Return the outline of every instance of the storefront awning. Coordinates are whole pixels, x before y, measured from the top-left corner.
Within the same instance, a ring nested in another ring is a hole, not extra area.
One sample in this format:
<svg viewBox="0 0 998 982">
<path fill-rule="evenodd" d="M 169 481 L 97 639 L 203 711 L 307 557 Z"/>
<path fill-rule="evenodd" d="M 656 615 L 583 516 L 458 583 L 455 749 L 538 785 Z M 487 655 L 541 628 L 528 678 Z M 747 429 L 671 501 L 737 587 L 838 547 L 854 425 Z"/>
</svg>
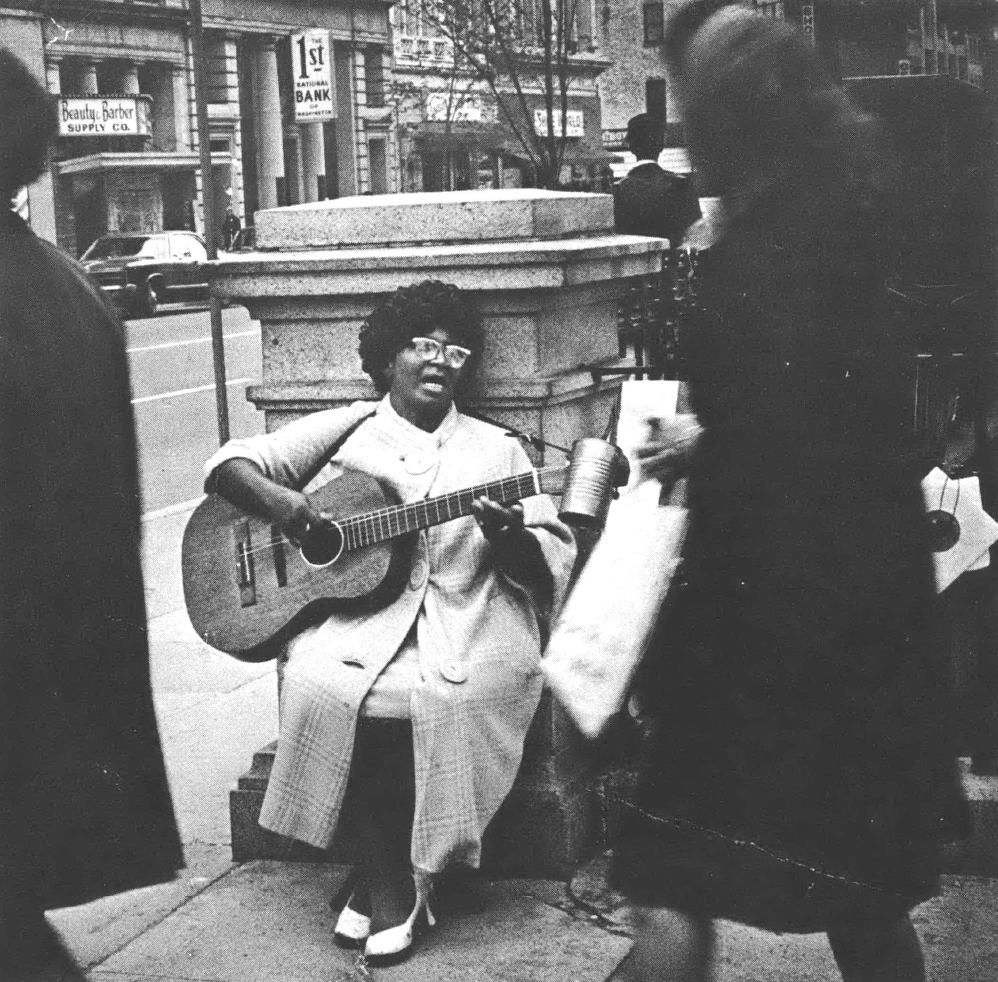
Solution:
<svg viewBox="0 0 998 982">
<path fill-rule="evenodd" d="M 458 146 L 466 147 L 475 146 L 491 149 L 500 149 L 503 141 L 511 138 L 508 129 L 500 123 L 492 122 L 455 121 L 448 124 L 442 121 L 426 121 L 419 124 L 419 128 L 413 134 L 413 139 L 424 145 L 443 149 Z"/>
<path fill-rule="evenodd" d="M 152 171 L 161 172 L 166 170 L 193 171 L 200 167 L 200 158 L 198 153 L 190 152 L 137 152 L 133 153 L 102 153 L 67 159 L 54 164 L 53 169 L 57 174 L 66 175 L 129 171 Z M 212 157 L 212 164 L 216 166 L 225 166 L 231 163 L 230 153 L 214 153 Z"/>
<path fill-rule="evenodd" d="M 497 151 L 524 160 L 529 160 L 529 154 L 507 125 L 500 123 L 472 122 L 464 121 L 450 123 L 449 130 L 445 122 L 429 121 L 420 124 L 418 129 L 413 134 L 413 139 L 424 145 L 435 145 L 441 148 L 448 146 L 474 146 Z M 603 149 L 577 140 L 573 140 L 565 146 L 563 162 L 568 164 L 575 163 L 608 162 L 616 158 Z"/>
<path fill-rule="evenodd" d="M 562 161 L 563 165 L 573 164 L 610 163 L 618 158 L 599 147 L 580 143 L 569 143 L 565 146 Z M 506 154 L 527 162 L 531 159 L 518 140 L 507 138 L 503 145 L 497 148 Z"/>
</svg>

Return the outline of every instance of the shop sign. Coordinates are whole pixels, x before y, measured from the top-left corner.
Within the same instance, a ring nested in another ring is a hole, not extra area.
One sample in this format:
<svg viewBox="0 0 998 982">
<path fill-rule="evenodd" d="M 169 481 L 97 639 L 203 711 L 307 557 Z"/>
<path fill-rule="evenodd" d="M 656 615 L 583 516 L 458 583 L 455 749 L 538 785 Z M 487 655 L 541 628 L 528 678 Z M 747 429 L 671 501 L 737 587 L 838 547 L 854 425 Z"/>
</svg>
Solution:
<svg viewBox="0 0 998 982">
<path fill-rule="evenodd" d="M 328 32 L 321 30 L 313 30 L 291 36 L 291 56 L 293 72 L 295 119 L 301 123 L 336 119 L 336 99 L 333 66 L 333 55 Z"/>
<path fill-rule="evenodd" d="M 580 137 L 584 136 L 583 110 L 568 110 L 566 116 L 566 137 Z M 542 136 L 547 136 L 548 130 L 547 113 L 545 109 L 534 109 L 534 126 L 535 134 Z M 556 109 L 553 114 L 553 133 L 555 137 L 562 137 L 561 131 L 562 115 L 560 110 Z"/>
<path fill-rule="evenodd" d="M 59 136 L 107 136 L 150 135 L 147 99 L 133 97 L 64 97 L 60 99 Z"/>
<path fill-rule="evenodd" d="M 427 95 L 425 103 L 425 118 L 429 121 L 450 122 L 482 122 L 486 115 L 484 109 L 481 95 L 477 93 L 469 93 L 449 97 L 445 92 L 432 92 Z"/>
</svg>

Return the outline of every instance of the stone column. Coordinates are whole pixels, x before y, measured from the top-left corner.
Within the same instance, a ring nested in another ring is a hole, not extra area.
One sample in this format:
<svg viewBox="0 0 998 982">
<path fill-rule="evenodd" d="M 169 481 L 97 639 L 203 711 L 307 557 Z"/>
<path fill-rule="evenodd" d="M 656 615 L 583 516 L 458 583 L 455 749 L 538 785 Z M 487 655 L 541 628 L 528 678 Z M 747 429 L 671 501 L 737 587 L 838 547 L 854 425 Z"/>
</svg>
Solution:
<svg viewBox="0 0 998 982">
<path fill-rule="evenodd" d="M 354 149 L 357 184 L 355 193 L 362 194 L 370 190 L 370 181 L 369 160 L 366 125 L 363 111 L 367 104 L 366 79 L 363 51 L 355 48 L 351 54 L 352 82 L 352 91 L 354 103 Z"/>
<path fill-rule="evenodd" d="M 301 147 L 305 202 L 314 202 L 326 199 L 325 175 L 326 171 L 323 122 L 317 122 L 298 124 L 301 137 Z"/>
<path fill-rule="evenodd" d="M 84 62 L 82 67 L 78 85 L 80 95 L 87 96 L 95 96 L 99 94 L 96 62 Z"/>
<path fill-rule="evenodd" d="M 258 167 L 258 190 L 260 209 L 276 208 L 285 203 L 285 179 L 283 149 L 283 132 L 279 94 L 276 47 L 275 39 L 269 38 L 259 43 L 255 56 L 258 105 L 257 103 L 256 148 Z"/>
<path fill-rule="evenodd" d="M 127 62 L 118 84 L 119 92 L 124 95 L 136 95 L 140 94 L 140 88 L 138 76 L 138 68 L 135 63 Z"/>
<path fill-rule="evenodd" d="M 53 95 L 61 95 L 61 75 L 60 71 L 61 59 L 51 57 L 46 55 L 46 87 L 48 92 Z"/>
<path fill-rule="evenodd" d="M 172 76 L 174 111 L 174 125 L 176 144 L 179 151 L 192 149 L 190 108 L 190 94 L 187 73 L 183 64 L 173 64 L 172 69 Z"/>
</svg>

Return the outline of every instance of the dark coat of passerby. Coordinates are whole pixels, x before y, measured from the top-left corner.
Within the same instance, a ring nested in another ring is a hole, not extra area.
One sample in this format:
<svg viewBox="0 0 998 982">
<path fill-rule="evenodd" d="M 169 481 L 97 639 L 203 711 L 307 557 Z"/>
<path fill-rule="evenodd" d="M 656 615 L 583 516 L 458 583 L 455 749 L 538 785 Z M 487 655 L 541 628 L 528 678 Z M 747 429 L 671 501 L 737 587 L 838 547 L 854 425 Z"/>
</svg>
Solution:
<svg viewBox="0 0 998 982">
<path fill-rule="evenodd" d="M 724 918 L 779 932 L 826 932 L 844 979 L 922 982 L 925 966 L 908 911 L 939 890 L 941 844 L 967 830 L 947 712 L 947 649 L 940 641 L 919 482 L 931 466 L 904 445 L 910 369 L 885 297 L 886 259 L 892 249 L 889 154 L 871 120 L 854 108 L 795 29 L 741 7 L 682 6 L 670 34 L 671 77 L 677 82 L 696 172 L 724 197 L 727 225 L 700 277 L 701 317 L 682 336 L 692 403 L 706 434 L 691 466 L 683 586 L 666 602 L 639 689 L 653 725 L 638 794 L 616 855 L 614 882 L 640 905 L 639 938 L 621 977 L 630 981 L 707 978 L 712 954 L 711 919 Z M 649 444 L 645 456 L 669 450 Z"/>
<path fill-rule="evenodd" d="M 227 209 L 225 217 L 222 223 L 222 238 L 223 248 L 227 251 L 231 250 L 241 229 L 241 221 L 230 205 Z"/>
<path fill-rule="evenodd" d="M 637 163 L 614 189 L 615 228 L 620 233 L 667 238 L 674 249 L 680 247 L 686 229 L 701 216 L 698 198 L 689 178 L 662 168 L 657 161 L 664 147 L 661 122 L 646 113 L 632 118 L 628 124 L 627 134 L 628 148 L 636 155 Z"/>
<path fill-rule="evenodd" d="M 3 477 L 0 481 L 0 547 L 4 556 L 0 608 L 0 978 L 18 982 L 82 978 L 43 917 L 44 911 L 171 879 L 183 862 L 151 698 L 143 584 L 139 556 L 140 508 L 129 384 L 121 324 L 75 262 L 33 234 L 7 207 L 0 215 L 0 337 Z M 0 48 L 0 188 L 5 202 L 42 172 L 56 121 L 54 104 L 25 66 L 6 50 Z"/>
</svg>

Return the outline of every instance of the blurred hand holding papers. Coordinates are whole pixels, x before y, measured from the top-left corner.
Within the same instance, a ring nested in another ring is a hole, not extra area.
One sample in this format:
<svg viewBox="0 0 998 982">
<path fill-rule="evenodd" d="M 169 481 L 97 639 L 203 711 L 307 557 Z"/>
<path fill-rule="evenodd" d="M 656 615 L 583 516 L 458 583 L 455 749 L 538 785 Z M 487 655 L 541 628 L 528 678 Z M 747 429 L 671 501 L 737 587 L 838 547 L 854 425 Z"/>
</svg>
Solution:
<svg viewBox="0 0 998 982">
<path fill-rule="evenodd" d="M 665 433 L 685 434 L 685 442 L 694 441 L 698 428 L 691 416 L 687 421 L 676 420 L 679 383 L 674 381 L 623 382 L 617 442 L 631 464 L 631 481 L 610 507 L 605 528 L 576 583 L 555 626 L 541 668 L 556 698 L 563 704 L 582 734 L 591 739 L 597 737 L 626 700 L 630 685 L 652 633 L 680 557 L 687 526 L 687 509 L 677 504 L 659 504 L 664 490 L 660 481 L 647 476 L 634 452 L 656 428 Z M 681 453 L 682 439 L 678 440 L 676 454 Z"/>
</svg>

